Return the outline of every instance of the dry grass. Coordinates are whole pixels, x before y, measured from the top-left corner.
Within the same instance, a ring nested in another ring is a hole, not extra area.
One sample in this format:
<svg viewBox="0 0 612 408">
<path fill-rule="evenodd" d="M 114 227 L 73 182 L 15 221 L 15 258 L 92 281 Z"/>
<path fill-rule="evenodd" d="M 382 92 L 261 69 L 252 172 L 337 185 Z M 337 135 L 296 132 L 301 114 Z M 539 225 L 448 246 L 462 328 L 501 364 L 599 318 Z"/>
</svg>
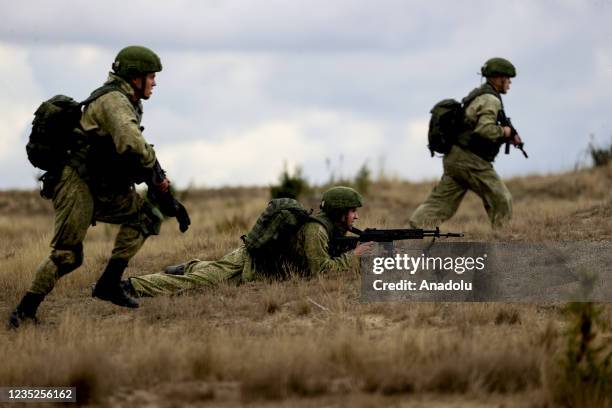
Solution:
<svg viewBox="0 0 612 408">
<path fill-rule="evenodd" d="M 117 228 L 100 224 L 90 230 L 85 245 L 85 265 L 62 280 L 39 310 L 43 325 L 12 332 L 0 329 L 0 343 L 3 353 L 0 375 L 0 385 L 77 385 L 81 402 L 93 405 L 124 406 L 178 406 L 207 404 L 234 406 L 238 404 L 289 406 L 472 406 L 539 407 L 554 406 L 558 372 L 555 356 L 564 348 L 562 309 L 556 305 L 477 303 L 360 303 L 358 276 L 336 275 L 307 280 L 294 279 L 284 282 L 256 282 L 236 287 L 228 285 L 169 298 L 143 299 L 139 311 L 123 310 L 89 298 L 89 287 L 104 266 Z M 492 233 L 478 198 L 469 194 L 456 216 L 443 229 L 464 231 L 471 240 L 612 240 L 612 167 L 559 175 L 513 179 L 507 183 L 514 195 L 515 221 L 506 231 L 508 238 Z M 190 192 L 186 202 L 192 213 L 192 230 L 181 236 L 174 221 L 167 221 L 159 237 L 153 237 L 130 264 L 128 276 L 158 271 L 164 266 L 192 258 L 215 259 L 239 244 L 239 236 L 250 226 L 267 201 L 266 189 L 222 189 Z M 52 225 L 51 207 L 34 193 L 2 192 L 0 196 L 0 316 L 6 316 L 27 288 L 37 264 L 46 256 Z M 409 215 L 426 196 L 433 183 L 386 182 L 373 184 L 359 224 L 405 228 Z M 612 308 L 606 308 L 603 318 L 612 323 Z M 313 207 L 315 197 L 305 199 Z M 34 215 L 23 209 L 36 209 Z"/>
</svg>

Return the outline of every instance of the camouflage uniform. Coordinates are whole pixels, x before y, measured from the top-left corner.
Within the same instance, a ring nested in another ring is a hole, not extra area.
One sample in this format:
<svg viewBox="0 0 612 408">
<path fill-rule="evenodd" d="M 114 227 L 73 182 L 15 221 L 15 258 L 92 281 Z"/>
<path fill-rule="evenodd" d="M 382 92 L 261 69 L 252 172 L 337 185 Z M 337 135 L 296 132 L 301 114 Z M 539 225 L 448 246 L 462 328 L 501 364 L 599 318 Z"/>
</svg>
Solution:
<svg viewBox="0 0 612 408">
<path fill-rule="evenodd" d="M 217 261 L 207 261 L 191 260 L 186 265 L 184 275 L 172 275 L 161 273 L 133 277 L 129 280 L 133 289 L 137 296 L 152 296 L 173 294 L 188 289 L 206 286 L 214 286 L 225 281 L 239 283 L 270 276 L 270 272 L 258 269 L 257 263 L 243 245 Z M 317 216 L 318 222 L 309 222 L 302 226 L 290 243 L 291 252 L 288 257 L 290 263 L 287 268 L 301 272 L 309 276 L 353 269 L 359 266 L 358 260 L 353 251 L 347 252 L 338 257 L 332 258 L 328 253 L 330 236 L 343 235 L 343 231 L 335 227 L 328 217 L 324 213 Z M 277 276 L 284 276 L 280 271 Z"/>
<path fill-rule="evenodd" d="M 501 98 L 488 83 L 473 91 L 464 101 L 470 99 L 470 95 L 478 93 L 467 105 L 465 111 L 465 127 L 470 130 L 461 134 L 457 142 L 443 160 L 444 172 L 440 181 L 434 188 L 424 203 L 417 208 L 410 218 L 411 226 L 418 227 L 436 225 L 453 216 L 467 191 L 472 189 L 482 200 L 492 226 L 496 228 L 505 225 L 512 217 L 512 199 L 509 191 L 493 167 L 492 162 L 497 154 L 501 145 L 505 141 L 502 127 L 497 124 L 498 115 L 502 107 Z"/>
<path fill-rule="evenodd" d="M 80 128 L 74 130 L 74 140 L 64 158 L 57 158 L 58 169 L 49 170 L 44 177 L 44 196 L 52 199 L 55 212 L 55 228 L 50 256 L 39 265 L 31 286 L 9 317 L 8 328 L 18 328 L 24 320 L 36 320 L 37 309 L 46 296 L 54 287 L 58 279 L 79 267 L 83 260 L 83 243 L 89 226 L 96 221 L 120 224 L 111 257 L 92 291 L 92 296 L 123 307 L 138 308 L 138 303 L 121 288 L 121 277 L 129 261 L 141 247 L 148 236 L 159 233 L 162 217 L 160 211 L 141 198 L 134 190 L 134 182 L 153 176 L 154 166 L 158 165 L 152 145 L 147 144 L 141 132 L 142 105 L 140 100 L 149 98 L 155 84 L 155 74 L 162 70 L 161 60 L 152 50 L 141 46 L 127 46 L 118 53 L 112 65 L 113 70 L 104 86 L 95 90 L 90 97 L 78 106 L 86 106 L 80 117 Z M 167 187 L 167 178 L 158 182 L 161 191 Z"/>
<path fill-rule="evenodd" d="M 112 186 L 113 180 L 98 180 L 85 172 L 77 171 L 76 166 L 64 166 L 59 181 L 55 187 L 52 200 L 55 212 L 55 231 L 51 244 L 52 250 L 50 256 L 41 263 L 37 270 L 29 292 L 45 295 L 51 291 L 59 278 L 80 266 L 83 258 L 83 241 L 92 222 L 97 221 L 121 225 L 112 252 L 111 259 L 119 259 L 127 261 L 133 257 L 142 246 L 147 236 L 158 233 L 162 217 L 158 210 L 152 207 L 137 194 L 130 180 L 115 180 L 118 186 Z M 122 92 L 128 95 L 133 95 L 133 89 L 126 81 L 111 73 L 107 82 L 116 82 L 121 88 L 123 92 L 113 91 L 104 95 L 88 105 L 81 119 L 82 128 L 92 137 L 112 140 L 118 155 L 128 154 L 136 158 L 142 167 L 151 167 L 155 161 L 155 153 L 151 145 L 147 144 L 140 130 L 142 107 L 140 103 L 134 105 Z"/>
</svg>

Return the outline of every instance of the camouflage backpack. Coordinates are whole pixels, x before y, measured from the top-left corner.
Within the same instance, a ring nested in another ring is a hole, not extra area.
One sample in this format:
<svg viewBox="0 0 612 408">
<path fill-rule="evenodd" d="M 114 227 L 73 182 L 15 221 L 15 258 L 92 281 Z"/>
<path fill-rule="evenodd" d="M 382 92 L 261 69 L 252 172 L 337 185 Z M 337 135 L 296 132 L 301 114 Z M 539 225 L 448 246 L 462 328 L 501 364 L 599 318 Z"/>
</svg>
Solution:
<svg viewBox="0 0 612 408">
<path fill-rule="evenodd" d="M 460 102 L 454 99 L 445 99 L 438 102 L 430 111 L 431 115 L 428 131 L 428 147 L 433 158 L 435 152 L 445 154 L 449 153 L 452 147 L 457 142 L 458 136 L 467 130 L 464 121 L 465 109 L 473 100 L 482 95 L 487 94 L 493 95 L 501 101 L 500 95 L 488 86 L 482 86 L 473 90 Z"/>
<path fill-rule="evenodd" d="M 241 237 L 247 249 L 251 255 L 263 257 L 276 257 L 283 253 L 290 238 L 309 220 L 315 220 L 311 216 L 312 210 L 308 211 L 296 199 L 286 198 L 278 198 L 270 201 L 249 232 Z"/>
<path fill-rule="evenodd" d="M 32 128 L 26 148 L 28 158 L 32 165 L 43 170 L 52 171 L 60 169 L 67 163 L 71 154 L 79 145 L 80 139 L 74 130 L 79 127 L 82 113 L 82 108 L 107 93 L 116 90 L 120 90 L 116 84 L 109 83 L 93 91 L 91 95 L 84 101 L 78 102 L 72 98 L 64 95 L 57 95 L 41 104 L 35 112 Z"/>
<path fill-rule="evenodd" d="M 428 131 L 428 147 L 433 158 L 435 152 L 445 154 L 449 153 L 452 146 L 455 142 L 463 127 L 464 111 L 461 103 L 454 99 L 445 99 L 435 104 L 430 112 L 431 114 Z"/>
</svg>

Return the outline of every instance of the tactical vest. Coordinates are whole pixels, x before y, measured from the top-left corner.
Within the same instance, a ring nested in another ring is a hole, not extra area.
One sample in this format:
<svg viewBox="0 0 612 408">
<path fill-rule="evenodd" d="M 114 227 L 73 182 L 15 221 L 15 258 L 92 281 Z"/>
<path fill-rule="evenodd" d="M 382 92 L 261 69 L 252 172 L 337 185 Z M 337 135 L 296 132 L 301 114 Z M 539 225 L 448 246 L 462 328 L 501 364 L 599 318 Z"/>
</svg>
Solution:
<svg viewBox="0 0 612 408">
<path fill-rule="evenodd" d="M 329 219 L 325 213 L 321 213 L 312 217 L 320 224 L 324 227 L 327 233 L 330 240 L 335 236 L 342 236 L 347 231 L 342 231 Z"/>
<path fill-rule="evenodd" d="M 496 142 L 481 136 L 474 132 L 474 126 L 460 134 L 457 139 L 457 144 L 482 158 L 487 161 L 492 162 L 498 154 L 503 141 Z M 492 86 L 486 83 L 480 87 L 473 90 L 461 101 L 465 111 L 469 105 L 471 103 L 478 97 L 487 94 L 494 95 L 501 103 L 501 111 L 504 110 L 503 102 L 500 94 L 494 90 Z"/>
<path fill-rule="evenodd" d="M 94 157 L 99 156 L 98 152 L 94 151 L 94 138 L 90 135 L 82 130 L 79 125 L 77 132 L 81 134 L 83 142 L 80 149 L 73 154 L 68 163 L 72 167 L 78 172 L 81 178 L 87 182 L 91 180 L 91 174 L 89 162 Z M 92 102 L 104 95 L 111 92 L 117 91 L 128 97 L 117 82 L 111 82 L 93 91 L 87 100 Z M 88 104 L 85 107 L 86 110 Z"/>
<path fill-rule="evenodd" d="M 309 273 L 310 266 L 307 259 L 301 254 L 295 253 L 298 246 L 304 246 L 305 242 L 299 242 L 300 234 L 296 233 L 290 240 L 288 251 L 283 254 L 283 258 L 286 264 L 290 265 L 299 273 Z M 331 257 L 332 255 L 329 251 L 331 249 L 329 245 L 333 237 L 342 236 L 344 235 L 346 231 L 339 228 L 331 221 L 325 213 L 320 213 L 310 217 L 306 223 L 302 228 L 304 228 L 306 224 L 312 223 L 316 223 L 322 226 L 325 230 L 330 241 L 328 245 L 328 252 Z M 287 268 L 281 268 L 275 277 L 286 278 L 284 274 Z"/>
<path fill-rule="evenodd" d="M 82 177 L 88 184 L 92 192 L 103 194 L 124 193 L 133 187 L 133 183 L 139 183 L 144 181 L 143 170 L 138 157 L 129 153 L 123 154 L 118 153 L 112 137 L 100 137 L 95 134 L 87 134 L 86 137 L 88 141 L 87 149 L 80 152 L 79 163 L 82 169 Z M 132 103 L 130 99 L 130 95 L 123 90 L 118 83 L 110 83 L 114 85 L 114 91 L 118 91 Z"/>
</svg>

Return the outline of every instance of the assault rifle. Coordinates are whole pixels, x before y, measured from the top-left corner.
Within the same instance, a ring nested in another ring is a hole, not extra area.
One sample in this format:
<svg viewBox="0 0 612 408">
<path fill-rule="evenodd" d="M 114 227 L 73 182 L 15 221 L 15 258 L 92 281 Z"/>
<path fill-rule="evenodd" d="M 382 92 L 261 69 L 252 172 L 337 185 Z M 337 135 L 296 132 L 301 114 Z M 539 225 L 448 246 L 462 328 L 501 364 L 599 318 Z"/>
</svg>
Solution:
<svg viewBox="0 0 612 408">
<path fill-rule="evenodd" d="M 499 110 L 498 119 L 500 126 L 506 126 L 510 127 L 511 131 L 511 135 L 509 140 L 505 144 L 505 154 L 509 154 L 510 147 L 511 141 L 518 133 L 511 121 L 509 117 L 507 117 L 503 109 Z M 517 143 L 516 147 L 521 150 L 525 158 L 529 158 L 524 148 L 524 143 L 522 142 L 518 144 Z"/>
<path fill-rule="evenodd" d="M 394 241 L 412 239 L 423 239 L 427 237 L 437 238 L 446 237 L 463 237 L 464 233 L 442 233 L 437 226 L 435 230 L 413 229 L 382 229 L 368 228 L 363 231 L 353 227 L 348 230 L 358 236 L 348 236 L 333 238 L 330 243 L 329 251 L 332 256 L 338 256 L 343 253 L 356 248 L 358 243 L 371 242 L 378 242 L 382 243 L 387 247 L 391 247 Z"/>
<path fill-rule="evenodd" d="M 146 178 L 144 182 L 148 185 L 148 190 L 147 194 L 149 199 L 154 203 L 158 205 L 160 210 L 164 216 L 176 218 L 181 232 L 186 232 L 190 224 L 190 218 L 186 209 L 173 195 L 169 188 L 165 193 L 158 190 L 158 185 L 163 182 L 166 177 L 166 174 L 157 159 L 151 171 L 151 176 Z"/>
</svg>

